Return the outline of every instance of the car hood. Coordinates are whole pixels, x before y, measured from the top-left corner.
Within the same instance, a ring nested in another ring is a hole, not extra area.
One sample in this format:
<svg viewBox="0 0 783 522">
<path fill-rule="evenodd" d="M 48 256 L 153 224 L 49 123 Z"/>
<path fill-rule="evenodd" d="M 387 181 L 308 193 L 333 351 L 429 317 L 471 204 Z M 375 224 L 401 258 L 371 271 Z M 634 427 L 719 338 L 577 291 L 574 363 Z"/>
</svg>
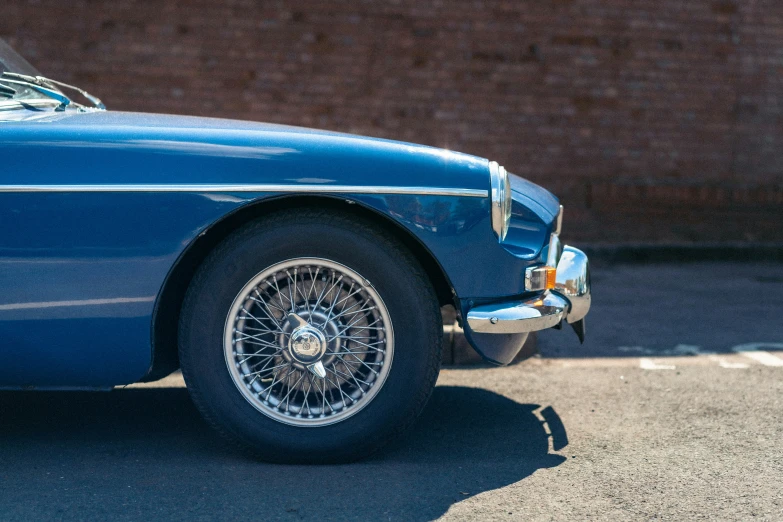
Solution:
<svg viewBox="0 0 783 522">
<path fill-rule="evenodd" d="M 352 183 L 372 185 L 402 185 L 489 190 L 488 159 L 428 146 L 330 131 L 268 123 L 202 117 L 96 110 L 81 112 L 68 110 L 24 122 L 5 122 L 0 125 L 0 132 L 11 127 L 17 127 L 20 144 L 88 151 L 113 152 L 117 161 L 133 160 L 141 153 L 161 171 L 165 168 L 171 177 L 178 170 L 190 166 L 191 181 L 210 182 L 259 182 L 277 178 L 281 181 L 308 183 Z M 544 189 L 522 178 L 511 175 L 514 197 L 536 212 L 545 221 L 551 221 L 559 208 L 557 199 Z M 259 159 L 266 160 L 264 169 L 253 167 Z M 226 166 L 233 167 L 233 178 L 229 181 Z M 193 158 L 199 159 L 200 169 L 192 168 Z M 211 169 L 215 174 L 204 174 Z"/>
<path fill-rule="evenodd" d="M 552 222 L 559 212 L 560 204 L 558 199 L 550 192 L 544 188 L 522 177 L 509 173 L 512 190 L 512 198 L 533 210 L 547 222 Z"/>
<path fill-rule="evenodd" d="M 132 112 L 92 110 L 84 113 L 73 111 L 51 113 L 60 123 L 79 126 L 88 125 L 109 127 L 116 126 L 125 126 L 141 128 L 179 130 L 190 129 L 222 131 L 241 131 L 275 133 L 285 133 L 305 135 L 338 136 L 349 138 L 373 140 L 377 138 L 370 138 L 332 131 L 278 124 L 219 118 L 164 114 Z"/>
<path fill-rule="evenodd" d="M 108 111 L 65 111 L 31 121 L 1 123 L 0 130 L 6 145 L 77 150 L 110 154 L 118 161 L 139 160 L 140 156 L 171 172 L 171 157 L 167 162 L 162 155 L 177 156 L 181 162 L 190 162 L 192 158 L 201 158 L 203 167 L 189 171 L 202 178 L 201 182 L 228 182 L 228 169 L 233 168 L 233 182 L 268 182 L 264 178 L 279 178 L 277 182 L 310 179 L 315 171 L 323 183 L 358 183 L 370 185 L 402 185 L 489 190 L 488 161 L 483 158 L 427 146 L 329 131 L 274 124 L 212 118 Z M 223 175 L 203 173 L 208 166 L 219 167 Z"/>
</svg>

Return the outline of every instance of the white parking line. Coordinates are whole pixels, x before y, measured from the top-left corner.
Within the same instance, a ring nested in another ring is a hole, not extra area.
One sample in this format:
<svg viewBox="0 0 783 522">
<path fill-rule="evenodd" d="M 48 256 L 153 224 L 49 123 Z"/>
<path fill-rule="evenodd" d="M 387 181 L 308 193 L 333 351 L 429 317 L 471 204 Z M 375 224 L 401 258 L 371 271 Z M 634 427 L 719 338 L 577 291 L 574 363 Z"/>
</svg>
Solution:
<svg viewBox="0 0 783 522">
<path fill-rule="evenodd" d="M 745 363 L 737 363 L 728 361 L 724 358 L 720 357 L 716 355 L 708 355 L 707 357 L 711 360 L 717 363 L 721 368 L 732 369 L 746 369 L 750 367 L 750 365 Z"/>
<path fill-rule="evenodd" d="M 677 366 L 673 365 L 661 364 L 657 363 L 651 359 L 647 358 L 640 358 L 639 363 L 641 369 L 650 370 L 675 370 Z"/>
<path fill-rule="evenodd" d="M 754 351 L 746 358 L 743 353 L 703 353 L 696 356 L 624 357 L 562 358 L 534 358 L 528 361 L 527 364 L 541 364 L 556 365 L 570 368 L 591 367 L 611 367 L 620 368 L 635 367 L 646 371 L 677 370 L 695 367 L 711 367 L 732 370 L 744 371 L 755 366 L 765 365 L 779 370 L 783 368 L 783 358 L 765 352 L 767 355 L 758 355 L 760 351 Z"/>
<path fill-rule="evenodd" d="M 748 351 L 746 352 L 741 352 L 741 355 L 745 356 L 758 362 L 766 366 L 779 367 L 783 367 L 783 360 L 768 352 L 764 351 Z"/>
<path fill-rule="evenodd" d="M 546 360 L 547 364 L 560 364 L 566 367 L 635 367 L 648 371 L 675 370 L 693 367 L 719 367 L 723 369 L 746 370 L 757 365 L 763 365 L 768 367 L 783 368 L 783 343 L 775 342 L 757 342 L 737 345 L 727 349 L 721 345 L 719 352 L 712 346 L 706 347 L 688 344 L 679 344 L 670 348 L 659 347 L 654 349 L 645 346 L 633 345 L 617 346 L 618 356 L 582 358 L 557 358 L 549 359 L 545 357 L 539 360 Z M 775 350 L 782 350 L 777 354 Z"/>
<path fill-rule="evenodd" d="M 783 343 L 750 343 L 736 346 L 732 350 L 744 356 L 754 360 L 766 366 L 779 367 L 783 367 L 783 359 L 780 358 L 766 351 L 760 350 L 760 348 L 770 348 L 783 350 Z"/>
</svg>

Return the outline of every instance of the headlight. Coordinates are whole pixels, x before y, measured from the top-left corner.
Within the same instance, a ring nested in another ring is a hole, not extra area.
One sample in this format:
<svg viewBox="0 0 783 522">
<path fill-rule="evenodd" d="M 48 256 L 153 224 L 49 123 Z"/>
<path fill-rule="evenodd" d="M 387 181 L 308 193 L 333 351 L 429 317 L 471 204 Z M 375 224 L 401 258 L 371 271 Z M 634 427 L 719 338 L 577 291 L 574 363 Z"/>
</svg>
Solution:
<svg viewBox="0 0 783 522">
<path fill-rule="evenodd" d="M 505 239 L 509 226 L 511 215 L 511 208 L 512 198 L 510 182 L 508 174 L 504 167 L 493 161 L 489 164 L 491 187 L 491 220 L 493 230 L 501 243 Z"/>
</svg>

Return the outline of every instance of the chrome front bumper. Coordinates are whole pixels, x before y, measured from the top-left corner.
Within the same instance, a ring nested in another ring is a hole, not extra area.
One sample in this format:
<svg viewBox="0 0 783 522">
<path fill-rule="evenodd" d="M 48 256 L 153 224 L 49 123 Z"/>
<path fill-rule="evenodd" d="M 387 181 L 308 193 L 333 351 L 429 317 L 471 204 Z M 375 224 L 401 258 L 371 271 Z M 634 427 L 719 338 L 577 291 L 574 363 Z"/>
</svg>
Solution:
<svg viewBox="0 0 783 522">
<path fill-rule="evenodd" d="M 584 319 L 589 310 L 591 302 L 590 275 L 588 257 L 580 250 L 566 245 L 557 263 L 555 288 L 537 296 L 523 300 L 477 306 L 467 312 L 467 325 L 474 333 L 499 334 L 516 334 L 533 332 L 557 326 L 564 320 L 572 325 L 582 342 L 584 338 Z"/>
</svg>

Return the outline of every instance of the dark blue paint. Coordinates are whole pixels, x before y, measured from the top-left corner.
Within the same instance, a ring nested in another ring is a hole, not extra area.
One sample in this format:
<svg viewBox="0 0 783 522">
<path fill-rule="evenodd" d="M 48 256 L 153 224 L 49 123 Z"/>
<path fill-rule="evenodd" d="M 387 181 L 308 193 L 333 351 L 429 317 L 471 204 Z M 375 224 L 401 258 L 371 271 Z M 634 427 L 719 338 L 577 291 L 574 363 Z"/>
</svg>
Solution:
<svg viewBox="0 0 783 522">
<path fill-rule="evenodd" d="M 264 193 L 0 193 L 0 387 L 105 387 L 139 380 L 150 366 L 150 318 L 164 280 L 183 251 L 204 231 L 238 208 L 281 194 Z M 486 159 L 422 146 L 307 129 L 223 120 L 124 113 L 84 113 L 67 113 L 21 123 L 0 122 L 0 185 L 156 184 L 219 183 L 417 186 L 489 190 Z M 557 208 L 557 200 L 538 187 L 514 177 L 514 223 L 506 245 L 500 246 L 491 231 L 488 199 L 467 197 L 340 194 L 339 198 L 355 201 L 401 224 L 435 255 L 461 299 L 486 299 L 519 294 L 524 291 L 523 271 L 528 264 L 539 260 Z"/>
</svg>

